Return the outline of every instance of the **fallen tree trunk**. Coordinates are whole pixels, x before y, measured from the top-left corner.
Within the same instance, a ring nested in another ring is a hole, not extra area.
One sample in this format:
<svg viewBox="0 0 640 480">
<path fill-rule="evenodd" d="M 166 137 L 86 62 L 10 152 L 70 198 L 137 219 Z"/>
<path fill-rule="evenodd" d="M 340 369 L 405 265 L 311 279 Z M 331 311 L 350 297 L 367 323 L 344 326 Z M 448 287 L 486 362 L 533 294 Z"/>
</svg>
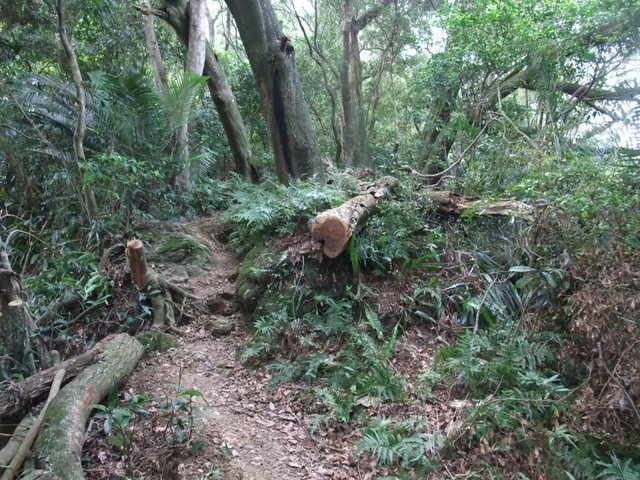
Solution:
<svg viewBox="0 0 640 480">
<path fill-rule="evenodd" d="M 447 191 L 425 190 L 424 192 L 429 199 L 433 201 L 439 211 L 443 213 L 458 215 L 470 214 L 478 216 L 511 216 L 529 220 L 533 219 L 534 207 L 515 200 L 497 199 L 490 201 L 481 200 L 477 197 L 462 196 L 452 192 Z"/>
<path fill-rule="evenodd" d="M 89 365 L 94 363 L 105 346 L 109 341 L 113 339 L 113 336 L 108 336 L 97 344 L 89 351 L 60 363 L 60 364 L 26 378 L 24 381 L 16 384 L 11 384 L 0 392 L 0 419 L 14 415 L 22 411 L 42 396 L 48 391 L 57 371 L 61 369 L 66 369 L 65 381 L 69 380 L 77 375 Z"/>
<path fill-rule="evenodd" d="M 33 457 L 36 468 L 45 470 L 62 479 L 69 480 L 80 480 L 85 478 L 81 463 L 81 457 L 85 431 L 85 425 L 92 409 L 91 405 L 98 403 L 107 395 L 109 391 L 121 383 L 134 369 L 144 352 L 143 346 L 134 338 L 126 334 L 118 334 L 104 346 L 97 362 L 84 370 L 71 382 L 65 386 L 51 403 L 45 415 L 42 430 L 36 441 L 33 451 Z"/>
<path fill-rule="evenodd" d="M 41 411 L 21 443 L 9 465 L 3 474 L 0 480 L 12 480 L 16 477 L 26 458 L 29 456 L 31 447 L 39 432 L 50 404 L 59 392 L 65 373 L 65 369 L 59 369 L 56 373 L 50 389 L 49 395 Z"/>
<path fill-rule="evenodd" d="M 351 236 L 360 228 L 376 206 L 380 198 L 387 196 L 398 183 L 397 178 L 386 176 L 372 183 L 361 185 L 360 194 L 352 198 L 340 206 L 321 213 L 308 222 L 308 226 L 314 241 L 323 242 L 323 253 L 330 258 L 335 258 L 344 251 Z"/>
<path fill-rule="evenodd" d="M 153 323 L 152 328 L 161 328 L 166 327 L 172 330 L 177 330 L 172 298 L 172 293 L 184 299 L 188 298 L 195 299 L 199 299 L 196 296 L 173 284 L 150 268 L 147 263 L 143 243 L 137 239 L 127 242 L 127 251 L 129 258 L 129 263 L 132 276 L 134 283 L 148 294 L 151 304 L 153 312 Z"/>
</svg>

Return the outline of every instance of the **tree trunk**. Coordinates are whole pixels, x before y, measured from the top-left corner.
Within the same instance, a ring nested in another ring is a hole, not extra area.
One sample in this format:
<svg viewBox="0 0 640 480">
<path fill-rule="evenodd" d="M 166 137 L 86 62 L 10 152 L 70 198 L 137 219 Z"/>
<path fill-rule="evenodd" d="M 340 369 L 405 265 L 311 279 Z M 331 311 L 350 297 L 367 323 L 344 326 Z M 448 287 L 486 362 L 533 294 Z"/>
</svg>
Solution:
<svg viewBox="0 0 640 480">
<path fill-rule="evenodd" d="M 202 75 L 204 70 L 205 55 L 206 47 L 206 33 L 205 24 L 207 19 L 206 10 L 206 6 L 204 0 L 190 0 L 187 6 L 188 12 L 187 17 L 188 21 L 187 50 L 187 56 L 185 64 L 185 71 L 197 75 Z M 179 173 L 176 176 L 174 182 L 176 188 L 181 191 L 186 191 L 190 189 L 190 167 L 188 162 L 189 156 L 189 125 L 188 120 L 190 107 L 193 100 L 190 96 L 185 100 L 188 106 L 186 111 L 185 122 L 176 132 L 177 154 L 179 160 L 181 164 Z"/>
<path fill-rule="evenodd" d="M 351 236 L 361 227 L 377 205 L 379 199 L 388 195 L 399 182 L 396 178 L 388 176 L 372 183 L 360 186 L 361 193 L 357 196 L 352 198 L 340 206 L 321 213 L 308 222 L 313 241 L 323 242 L 323 253 L 330 258 L 335 258 L 344 251 Z"/>
<path fill-rule="evenodd" d="M 6 470 L 0 480 L 13 480 L 21 468 L 25 460 L 31 453 L 31 448 L 40 430 L 47 412 L 50 404 L 59 392 L 65 373 L 65 369 L 58 369 L 53 380 L 48 396 L 39 414 L 29 429 Z"/>
<path fill-rule="evenodd" d="M 251 158 L 251 151 L 248 133 L 225 74 L 214 52 L 209 46 L 205 51 L 204 74 L 208 76 L 208 89 L 215 105 L 236 163 L 236 170 L 245 180 L 249 180 L 249 165 Z M 189 45 L 189 24 L 187 8 L 187 0 L 164 0 L 165 12 L 156 12 L 172 26 L 181 40 L 185 45 Z"/>
<path fill-rule="evenodd" d="M 268 126 L 270 142 L 275 158 L 277 174 L 281 182 L 287 183 L 290 177 L 298 178 L 312 175 L 319 170 L 320 164 L 316 137 L 305 100 L 296 66 L 293 46 L 281 30 L 270 0 L 225 0 L 228 7 L 234 17 L 258 86 L 262 101 L 262 107 Z"/>
<path fill-rule="evenodd" d="M 341 82 L 343 113 L 342 161 L 344 165 L 350 167 L 367 165 L 369 161 L 368 142 L 366 131 L 365 118 L 362 102 L 362 70 L 358 38 L 360 29 L 354 14 L 352 0 L 346 0 L 342 6 L 343 28 L 343 52 L 341 72 Z"/>
<path fill-rule="evenodd" d="M 437 100 L 431 105 L 425 126 L 422 132 L 421 146 L 419 147 L 418 154 L 419 158 L 425 166 L 425 170 L 428 175 L 433 175 L 444 170 L 447 166 L 449 153 L 453 145 L 454 137 L 449 134 L 446 127 L 450 120 L 454 107 L 454 100 L 457 93 L 457 89 L 443 88 Z M 434 185 L 439 183 L 440 177 L 435 176 L 428 179 L 428 184 Z"/>
<path fill-rule="evenodd" d="M 15 428 L 11 434 L 11 436 L 4 447 L 0 451 L 0 472 L 2 472 L 3 466 L 9 465 L 12 460 L 15 456 L 22 442 L 35 422 L 35 418 L 32 414 L 25 416 Z"/>
<path fill-rule="evenodd" d="M 60 39 L 66 54 L 68 63 L 71 71 L 76 90 L 77 110 L 77 119 L 73 137 L 74 150 L 78 176 L 78 180 L 82 186 L 82 196 L 81 203 L 84 207 L 87 218 L 90 222 L 98 218 L 98 209 L 94 191 L 90 186 L 85 184 L 84 178 L 84 165 L 86 161 L 84 150 L 84 139 L 86 128 L 86 100 L 85 91 L 82 82 L 82 78 L 75 52 L 72 45 L 67 32 L 65 23 L 66 23 L 65 17 L 66 13 L 65 0 L 57 0 L 56 7 L 58 19 L 58 28 Z"/>
<path fill-rule="evenodd" d="M 209 77 L 208 84 L 210 95 L 216 107 L 232 153 L 235 159 L 237 173 L 246 180 L 250 181 L 250 161 L 252 156 L 248 133 L 225 74 L 215 54 L 211 49 L 207 49 L 204 74 Z"/>
<path fill-rule="evenodd" d="M 142 13 L 142 18 L 144 34 L 157 88 L 163 101 L 166 102 L 169 94 L 167 76 L 158 42 L 157 39 L 153 22 L 153 16 Z M 142 0 L 143 7 L 150 8 L 149 0 Z"/>
<path fill-rule="evenodd" d="M 84 476 L 81 461 L 82 448 L 85 436 L 85 425 L 92 409 L 91 405 L 98 403 L 114 388 L 118 386 L 133 370 L 144 353 L 144 348 L 137 340 L 126 334 L 117 334 L 104 348 L 98 362 L 84 370 L 70 383 L 64 387 L 50 405 L 45 416 L 42 430 L 36 441 L 33 452 L 36 468 L 44 469 L 65 480 L 83 480 Z"/>
<path fill-rule="evenodd" d="M 37 332 L 37 328 L 27 309 L 23 294 L 20 275 L 13 271 L 7 253 L 7 246 L 0 238 L 0 353 L 0 370 L 6 375 L 13 371 L 33 373 L 37 368 L 46 365 L 45 349 Z"/>
<path fill-rule="evenodd" d="M 25 169 L 23 163 L 15 154 L 11 149 L 7 148 L 6 142 L 4 142 L 4 152 L 7 159 L 7 167 L 8 173 L 13 174 L 16 183 L 15 186 L 21 198 L 20 208 L 25 207 L 28 209 L 33 209 L 40 206 L 40 195 L 38 189 Z"/>
<path fill-rule="evenodd" d="M 340 75 L 339 70 L 334 68 L 332 64 L 327 58 L 322 47 L 319 46 L 317 40 L 319 32 L 318 18 L 319 12 L 317 0 L 314 3 L 314 22 L 312 36 L 310 37 L 307 33 L 305 23 L 294 9 L 299 28 L 302 32 L 309 51 L 310 57 L 317 65 L 321 73 L 324 87 L 329 97 L 331 108 L 331 129 L 336 148 L 334 160 L 337 165 L 342 161 L 342 118 L 341 107 L 339 79 Z"/>
</svg>

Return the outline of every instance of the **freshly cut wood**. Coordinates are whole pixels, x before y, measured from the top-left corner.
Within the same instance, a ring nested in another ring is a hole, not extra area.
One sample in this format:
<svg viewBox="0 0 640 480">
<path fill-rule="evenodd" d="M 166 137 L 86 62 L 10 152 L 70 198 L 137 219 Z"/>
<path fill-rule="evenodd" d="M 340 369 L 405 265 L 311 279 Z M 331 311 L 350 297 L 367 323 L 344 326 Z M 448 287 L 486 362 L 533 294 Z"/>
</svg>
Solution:
<svg viewBox="0 0 640 480">
<path fill-rule="evenodd" d="M 55 366 L 26 378 L 23 382 L 7 385 L 0 393 L 0 419 L 16 414 L 22 411 L 32 403 L 36 401 L 48 391 L 57 371 L 61 369 L 66 369 L 65 381 L 74 377 L 89 365 L 95 362 L 107 342 L 114 337 L 110 336 L 104 339 L 87 352 L 67 360 Z"/>
<path fill-rule="evenodd" d="M 147 292 L 150 300 L 153 312 L 153 328 L 161 328 L 166 327 L 172 330 L 176 330 L 176 324 L 174 310 L 174 305 L 171 294 L 184 298 L 199 299 L 196 296 L 173 284 L 150 268 L 147 263 L 143 243 L 137 239 L 127 242 L 127 251 L 129 258 L 129 264 L 133 280 L 136 285 Z"/>
<path fill-rule="evenodd" d="M 398 183 L 397 179 L 388 175 L 372 183 L 360 185 L 360 194 L 352 198 L 340 206 L 323 212 L 307 223 L 314 241 L 323 242 L 323 253 L 330 258 L 335 258 L 344 251 L 350 238 L 362 225 L 372 212 L 380 198 L 387 196 Z"/>
<path fill-rule="evenodd" d="M 99 403 L 110 391 L 121 383 L 133 370 L 144 353 L 144 348 L 136 339 L 126 334 L 117 334 L 103 348 L 97 362 L 84 370 L 71 382 L 65 386 L 51 403 L 45 415 L 43 426 L 34 446 L 32 457 L 37 468 L 50 472 L 57 477 L 67 480 L 84 480 L 81 457 L 85 434 L 85 425 L 92 409 L 91 405 Z"/>
<path fill-rule="evenodd" d="M 16 476 L 30 452 L 31 447 L 37 436 L 40 429 L 49 406 L 58 393 L 60 389 L 65 373 L 65 369 L 59 369 L 56 373 L 47 399 L 40 413 L 24 438 L 11 462 L 3 474 L 0 480 L 13 480 Z"/>
<path fill-rule="evenodd" d="M 441 212 L 454 215 L 471 214 L 479 216 L 511 216 L 529 220 L 533 220 L 534 208 L 524 203 L 515 200 L 497 199 L 490 201 L 481 200 L 477 197 L 462 196 L 452 192 L 447 191 L 425 190 L 427 197 L 433 201 Z"/>
</svg>

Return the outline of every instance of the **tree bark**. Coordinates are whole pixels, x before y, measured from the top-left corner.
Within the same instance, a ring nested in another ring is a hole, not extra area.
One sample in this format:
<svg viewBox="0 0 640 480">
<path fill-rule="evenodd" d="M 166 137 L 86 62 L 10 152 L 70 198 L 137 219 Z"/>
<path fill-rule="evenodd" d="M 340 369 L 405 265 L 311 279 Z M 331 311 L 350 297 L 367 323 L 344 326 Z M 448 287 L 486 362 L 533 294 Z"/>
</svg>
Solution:
<svg viewBox="0 0 640 480">
<path fill-rule="evenodd" d="M 210 46 L 205 51 L 204 74 L 208 76 L 208 88 L 212 99 L 215 105 L 232 153 L 236 163 L 236 170 L 245 180 L 249 180 L 249 166 L 251 159 L 251 151 L 247 129 L 243 120 L 223 69 Z M 187 0 L 164 0 L 164 11 L 150 11 L 157 14 L 172 26 L 185 46 L 189 44 L 189 32 L 188 5 Z"/>
<path fill-rule="evenodd" d="M 187 15 L 188 25 L 187 57 L 185 64 L 185 72 L 191 73 L 197 75 L 202 75 L 204 70 L 205 55 L 206 47 L 206 36 L 205 23 L 208 18 L 206 14 L 206 6 L 204 0 L 189 0 L 187 7 L 188 11 Z M 189 125 L 188 121 L 190 106 L 186 111 L 185 122 L 176 133 L 176 138 L 178 158 L 181 163 L 179 172 L 176 176 L 174 182 L 175 186 L 178 190 L 185 191 L 189 190 L 190 186 L 190 167 L 188 163 L 189 155 Z M 187 105 L 191 105 L 193 100 L 190 96 L 186 100 Z"/>
<path fill-rule="evenodd" d="M 37 328 L 27 309 L 19 274 L 13 271 L 7 253 L 7 246 L 0 238 L 0 351 L 4 353 L 0 358 L 0 371 L 7 373 L 14 369 L 19 371 L 31 373 L 35 372 L 38 366 L 46 365 L 46 353 L 41 340 L 37 332 Z"/>
<path fill-rule="evenodd" d="M 361 193 L 357 196 L 352 198 L 340 206 L 321 213 L 309 221 L 308 225 L 313 241 L 323 242 L 323 253 L 330 258 L 335 258 L 345 250 L 351 236 L 361 227 L 377 205 L 379 199 L 387 196 L 398 183 L 396 178 L 388 176 L 382 178 L 375 182 L 361 186 Z"/>
<path fill-rule="evenodd" d="M 65 374 L 65 369 L 58 369 L 53 380 L 48 397 L 40 413 L 31 426 L 17 450 L 14 457 L 11 461 L 8 467 L 2 476 L 0 480 L 12 480 L 16 477 L 17 473 L 22 466 L 25 460 L 30 454 L 30 450 L 39 432 L 49 406 L 58 393 Z"/>
<path fill-rule="evenodd" d="M 5 465 L 9 465 L 12 460 L 15 456 L 22 442 L 35 422 L 35 416 L 31 415 L 26 415 L 15 428 L 5 446 L 0 451 L 0 473 Z"/>
<path fill-rule="evenodd" d="M 367 165 L 369 161 L 368 140 L 366 132 L 364 109 L 362 103 L 362 70 L 358 37 L 361 27 L 354 16 L 352 0 L 346 0 L 342 6 L 343 28 L 343 52 L 341 72 L 341 81 L 343 116 L 343 134 L 342 145 L 343 165 L 350 167 Z M 392 2 L 385 0 L 386 4 Z"/>
<path fill-rule="evenodd" d="M 144 34 L 150 58 L 156 84 L 163 102 L 167 101 L 169 91 L 166 71 L 157 39 L 153 22 L 153 16 L 142 13 L 142 18 Z M 149 0 L 142 0 L 141 4 L 146 8 L 150 8 L 150 4 Z"/>
<path fill-rule="evenodd" d="M 84 150 L 84 139 L 86 128 L 86 97 L 81 74 L 74 49 L 69 38 L 66 28 L 66 22 L 65 18 L 66 14 L 65 0 L 57 0 L 56 7 L 58 19 L 58 29 L 61 42 L 65 51 L 76 90 L 77 110 L 77 116 L 76 125 L 73 136 L 74 152 L 76 160 L 78 179 L 82 186 L 82 196 L 81 203 L 84 207 L 87 218 L 90 222 L 98 218 L 98 208 L 94 192 L 90 185 L 86 185 L 84 179 L 84 165 L 86 161 Z"/>
<path fill-rule="evenodd" d="M 137 340 L 126 334 L 119 334 L 106 344 L 97 363 L 87 368 L 70 383 L 64 387 L 50 405 L 46 413 L 42 430 L 36 441 L 33 452 L 33 457 L 36 467 L 50 472 L 56 476 L 66 480 L 84 480 L 81 457 L 85 434 L 85 426 L 93 405 L 101 401 L 111 389 L 118 386 L 133 370 L 144 353 L 144 348 Z"/>
<path fill-rule="evenodd" d="M 316 137 L 302 91 L 302 87 L 296 66 L 293 46 L 287 37 L 283 34 L 270 1 L 266 0 L 225 0 L 228 7 L 234 17 L 261 95 L 263 112 L 267 122 L 271 146 L 275 157 L 276 171 L 281 182 L 288 183 L 290 177 L 298 178 L 312 175 L 319 170 L 320 163 Z"/>
</svg>

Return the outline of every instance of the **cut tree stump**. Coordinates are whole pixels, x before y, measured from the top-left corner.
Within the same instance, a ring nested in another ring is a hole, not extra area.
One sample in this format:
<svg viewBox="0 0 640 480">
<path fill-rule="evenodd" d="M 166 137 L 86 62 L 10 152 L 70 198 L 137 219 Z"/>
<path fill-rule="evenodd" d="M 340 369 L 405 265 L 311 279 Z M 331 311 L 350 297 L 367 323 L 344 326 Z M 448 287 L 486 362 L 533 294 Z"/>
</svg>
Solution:
<svg viewBox="0 0 640 480">
<path fill-rule="evenodd" d="M 168 281 L 148 266 L 142 241 L 135 239 L 127 242 L 127 251 L 129 258 L 129 263 L 132 276 L 134 282 L 137 286 L 148 294 L 153 312 L 153 323 L 152 328 L 160 329 L 165 327 L 171 330 L 177 330 L 174 311 L 174 304 L 172 298 L 172 294 L 183 298 L 198 299 L 199 298 Z"/>
<path fill-rule="evenodd" d="M 133 370 L 144 353 L 144 348 L 136 339 L 126 334 L 117 334 L 104 347 L 97 362 L 84 370 L 71 382 L 65 386 L 51 403 L 45 415 L 42 429 L 36 441 L 32 455 L 36 468 L 44 470 L 64 480 L 83 480 L 84 476 L 81 461 L 82 449 L 85 437 L 85 425 L 92 409 L 91 405 L 99 403 L 110 391 L 121 383 Z"/>
<path fill-rule="evenodd" d="M 330 258 L 335 258 L 346 249 L 349 239 L 361 227 L 372 212 L 380 199 L 388 195 L 398 183 L 397 178 L 386 176 L 372 183 L 360 185 L 360 194 L 350 199 L 338 207 L 324 211 L 307 223 L 314 241 L 323 242 L 323 253 Z"/>
<path fill-rule="evenodd" d="M 429 199 L 432 200 L 440 212 L 455 215 L 472 214 L 476 216 L 511 216 L 528 220 L 533 220 L 533 216 L 535 211 L 533 207 L 524 203 L 513 200 L 497 199 L 490 201 L 485 201 L 475 197 L 464 196 L 448 191 L 426 190 L 424 192 Z"/>
</svg>

